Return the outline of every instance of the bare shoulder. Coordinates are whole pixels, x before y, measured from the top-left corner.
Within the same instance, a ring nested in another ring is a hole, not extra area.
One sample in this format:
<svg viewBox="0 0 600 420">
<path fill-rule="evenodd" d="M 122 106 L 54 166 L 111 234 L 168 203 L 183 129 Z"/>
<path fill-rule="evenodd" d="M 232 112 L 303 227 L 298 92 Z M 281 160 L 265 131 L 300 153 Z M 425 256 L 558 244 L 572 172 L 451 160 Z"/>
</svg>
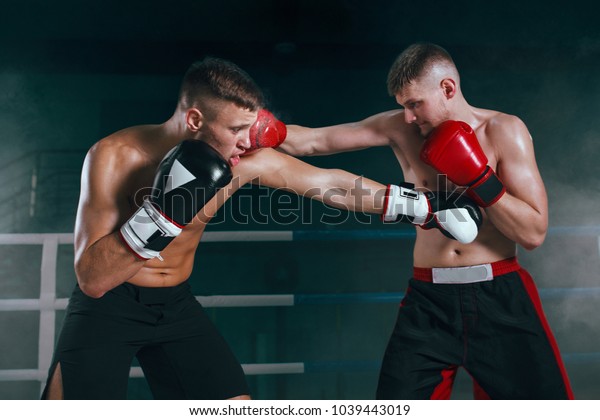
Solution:
<svg viewBox="0 0 600 420">
<path fill-rule="evenodd" d="M 514 141 L 531 141 L 531 137 L 525 123 L 517 116 L 495 111 L 490 111 L 489 117 L 485 123 L 485 135 L 495 143 L 502 143 Z"/>
<path fill-rule="evenodd" d="M 117 171 L 131 167 L 137 167 L 147 161 L 148 157 L 136 136 L 127 130 L 122 130 L 106 137 L 95 143 L 89 150 L 86 157 L 86 163 L 99 166 L 106 172 Z"/>
<path fill-rule="evenodd" d="M 404 109 L 395 109 L 374 115 L 371 123 L 379 133 L 388 138 L 392 144 L 401 145 L 406 142 L 410 142 L 416 138 L 421 138 L 417 124 L 407 123 Z"/>
<path fill-rule="evenodd" d="M 395 109 L 393 110 L 385 111 L 371 116 L 362 121 L 361 123 L 372 127 L 375 129 L 384 133 L 389 133 L 390 131 L 407 130 L 413 129 L 406 123 L 403 109 Z"/>
<path fill-rule="evenodd" d="M 86 197 L 104 197 L 107 201 L 128 199 L 132 192 L 151 184 L 156 165 L 148 156 L 141 145 L 139 140 L 119 132 L 97 141 L 89 150 L 84 161 L 81 180 L 82 190 L 86 192 Z"/>
<path fill-rule="evenodd" d="M 383 111 L 366 118 L 364 121 L 372 122 L 372 123 L 385 125 L 399 117 L 402 118 L 403 110 L 399 109 L 392 109 L 394 110 Z"/>
</svg>

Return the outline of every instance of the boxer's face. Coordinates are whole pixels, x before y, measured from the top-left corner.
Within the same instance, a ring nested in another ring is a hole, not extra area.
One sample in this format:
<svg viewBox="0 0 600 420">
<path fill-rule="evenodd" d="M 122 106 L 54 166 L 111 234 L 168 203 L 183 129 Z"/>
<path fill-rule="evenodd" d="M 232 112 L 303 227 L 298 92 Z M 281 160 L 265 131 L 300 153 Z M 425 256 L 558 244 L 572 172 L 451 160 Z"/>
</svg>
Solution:
<svg viewBox="0 0 600 420">
<path fill-rule="evenodd" d="M 234 104 L 228 102 L 216 112 L 210 115 L 205 118 L 199 132 L 202 139 L 214 148 L 228 161 L 231 166 L 236 166 L 239 162 L 240 156 L 246 149 L 250 147 L 249 130 L 251 126 L 257 118 L 257 112 L 242 108 Z"/>
<path fill-rule="evenodd" d="M 404 115 L 406 123 L 418 125 L 421 136 L 425 137 L 440 123 L 450 118 L 450 114 L 446 105 L 446 97 L 443 90 L 438 84 L 432 84 L 426 79 L 418 79 L 407 85 L 395 95 L 396 100 L 398 104 L 404 107 Z"/>
</svg>

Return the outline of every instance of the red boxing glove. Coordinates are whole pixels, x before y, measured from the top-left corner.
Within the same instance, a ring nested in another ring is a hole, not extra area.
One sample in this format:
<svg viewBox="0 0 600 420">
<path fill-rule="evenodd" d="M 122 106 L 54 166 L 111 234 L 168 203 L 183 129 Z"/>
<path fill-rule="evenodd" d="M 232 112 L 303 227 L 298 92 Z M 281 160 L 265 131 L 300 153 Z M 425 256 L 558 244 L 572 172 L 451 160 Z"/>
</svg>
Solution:
<svg viewBox="0 0 600 420">
<path fill-rule="evenodd" d="M 498 201 L 506 191 L 505 187 L 492 168 L 488 166 L 488 160 L 484 153 L 472 128 L 466 122 L 449 120 L 442 123 L 432 131 L 424 143 L 420 155 L 421 159 L 441 173 L 447 175 L 448 179 L 456 185 L 468 187 L 466 194 L 482 207 L 488 207 Z"/>
<path fill-rule="evenodd" d="M 251 126 L 249 135 L 251 146 L 244 154 L 250 153 L 258 149 L 266 147 L 275 148 L 279 146 L 285 140 L 287 133 L 286 125 L 280 121 L 269 111 L 265 109 L 261 109 L 258 113 L 256 122 Z"/>
</svg>

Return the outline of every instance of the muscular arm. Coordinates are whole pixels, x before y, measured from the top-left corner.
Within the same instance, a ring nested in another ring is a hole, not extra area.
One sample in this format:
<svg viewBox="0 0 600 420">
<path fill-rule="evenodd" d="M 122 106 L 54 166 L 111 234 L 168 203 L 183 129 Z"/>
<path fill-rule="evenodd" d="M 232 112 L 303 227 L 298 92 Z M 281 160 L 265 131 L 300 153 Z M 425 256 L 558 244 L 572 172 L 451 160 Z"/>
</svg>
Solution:
<svg viewBox="0 0 600 420">
<path fill-rule="evenodd" d="M 264 149 L 254 155 L 244 158 L 237 171 L 243 172 L 242 182 L 247 179 L 256 184 L 281 189 L 303 196 L 321 201 L 329 205 L 345 210 L 381 214 L 383 210 L 383 204 L 386 187 L 378 182 L 338 169 L 324 169 L 315 167 L 297 159 L 271 149 Z"/>
<path fill-rule="evenodd" d="M 289 125 L 287 137 L 285 141 L 279 148 L 286 153 L 297 156 L 318 155 L 323 155 L 356 150 L 377 146 L 385 146 L 390 144 L 390 139 L 386 134 L 386 127 L 392 117 L 400 111 L 388 111 L 370 117 L 362 121 L 319 128 L 309 128 L 296 125 Z"/>
<path fill-rule="evenodd" d="M 96 145 L 88 154 L 84 163 L 81 182 L 81 191 L 75 226 L 75 270 L 78 282 L 82 291 L 92 297 L 100 297 L 108 291 L 129 279 L 143 267 L 144 261 L 137 259 L 131 251 L 127 249 L 120 237 L 118 230 L 128 212 L 129 206 L 123 192 L 123 169 L 127 164 L 114 156 L 106 146 Z"/>
<path fill-rule="evenodd" d="M 496 146 L 496 155 L 498 156 L 497 173 L 508 191 L 499 201 L 490 207 L 486 208 L 486 212 L 491 222 L 507 237 L 529 250 L 535 248 L 543 243 L 547 231 L 548 221 L 547 198 L 543 182 L 539 173 L 535 159 L 532 139 L 526 127 L 517 117 L 503 116 L 501 121 L 494 122 L 490 129 L 498 131 L 493 133 L 494 138 L 498 140 Z"/>
</svg>

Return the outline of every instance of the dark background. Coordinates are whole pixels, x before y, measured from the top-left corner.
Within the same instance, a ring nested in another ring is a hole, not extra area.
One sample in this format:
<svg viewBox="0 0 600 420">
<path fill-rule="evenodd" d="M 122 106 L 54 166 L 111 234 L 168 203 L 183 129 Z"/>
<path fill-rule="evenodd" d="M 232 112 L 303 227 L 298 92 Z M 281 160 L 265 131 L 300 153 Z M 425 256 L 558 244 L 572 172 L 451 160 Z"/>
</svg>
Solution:
<svg viewBox="0 0 600 420">
<path fill-rule="evenodd" d="M 527 124 L 534 140 L 539 167 L 548 189 L 551 227 L 555 229 L 543 246 L 532 252 L 520 251 L 520 258 L 542 288 L 597 287 L 599 266 L 597 228 L 583 228 L 583 236 L 561 226 L 598 226 L 598 138 L 600 134 L 600 6 L 591 1 L 452 1 L 229 1 L 26 1 L 0 1 L 0 233 L 72 232 L 83 154 L 92 144 L 109 133 L 129 125 L 164 122 L 174 110 L 180 79 L 190 63 L 209 54 L 230 59 L 248 71 L 265 90 L 272 110 L 287 123 L 315 126 L 354 121 L 397 107 L 386 93 L 385 80 L 389 66 L 402 49 L 416 41 L 438 42 L 452 54 L 461 73 L 463 93 L 471 105 L 517 115 Z M 300 375 L 254 376 L 248 378 L 255 398 L 373 398 L 377 367 L 394 318 L 396 302 L 264 308 L 208 309 L 242 363 L 290 362 L 303 361 L 322 366 L 322 371 Z M 411 238 L 406 239 L 315 241 L 287 243 L 202 243 L 192 284 L 197 294 L 402 292 L 411 268 Z M 600 358 L 583 363 L 577 355 L 600 352 L 597 293 L 583 299 L 559 298 L 543 302 L 566 360 L 576 394 L 581 398 L 599 398 Z M 320 204 L 289 197 L 298 217 L 275 223 L 272 219 L 239 224 L 231 215 L 243 208 L 242 197 L 256 196 L 258 189 L 247 187 L 224 208 L 211 230 L 384 230 L 377 220 L 340 215 L 333 223 L 322 223 L 321 216 L 333 212 Z M 2 245 L 0 298 L 34 297 L 39 285 L 39 247 Z M 0 369 L 35 368 L 37 353 L 35 329 L 37 314 L 0 311 L 0 325 L 24 325 L 0 334 L 1 347 L 13 349 L 0 356 Z M 305 160 L 322 167 L 338 167 L 387 183 L 401 181 L 402 173 L 388 147 Z M 59 261 L 59 295 L 67 297 L 73 284 L 72 247 L 62 246 Z M 0 381 L 0 398 L 37 398 L 40 384 Z M 131 380 L 130 398 L 149 398 L 143 379 Z M 469 398 L 470 386 L 463 378 L 453 397 Z M 288 195 L 269 191 L 270 204 Z M 346 366 L 320 364 L 332 361 L 347 361 Z"/>
</svg>

